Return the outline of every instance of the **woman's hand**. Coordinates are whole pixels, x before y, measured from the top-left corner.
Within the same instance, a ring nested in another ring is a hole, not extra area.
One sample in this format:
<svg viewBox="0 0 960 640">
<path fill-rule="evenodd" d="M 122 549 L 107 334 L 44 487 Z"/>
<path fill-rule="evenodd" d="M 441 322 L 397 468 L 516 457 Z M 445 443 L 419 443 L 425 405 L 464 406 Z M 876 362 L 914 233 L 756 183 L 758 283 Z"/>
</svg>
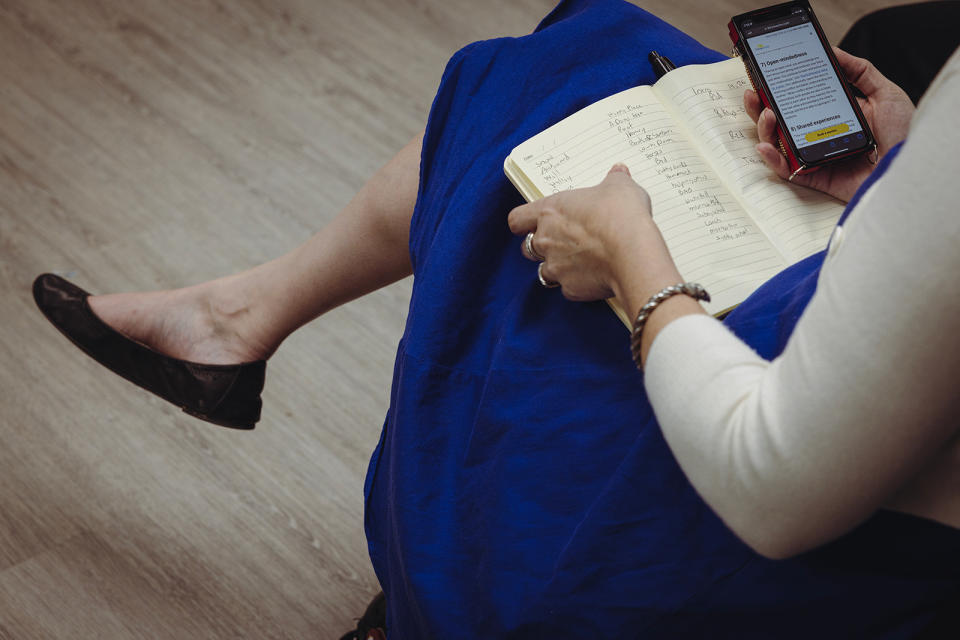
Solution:
<svg viewBox="0 0 960 640">
<path fill-rule="evenodd" d="M 878 144 L 878 155 L 882 158 L 890 148 L 905 138 L 915 108 L 905 92 L 882 75 L 869 61 L 851 55 L 834 46 L 834 52 L 846 78 L 866 96 L 857 100 Z M 845 202 L 849 201 L 862 183 L 873 170 L 872 154 L 861 155 L 844 162 L 822 168 L 815 172 L 794 177 L 793 183 L 809 187 L 829 194 Z M 786 180 L 790 174 L 787 162 L 777 148 L 776 119 L 772 112 L 763 106 L 756 92 L 747 89 L 744 96 L 745 110 L 757 124 L 760 143 L 755 147 L 765 164 Z"/>
<path fill-rule="evenodd" d="M 618 163 L 598 186 L 562 192 L 516 208 L 509 213 L 508 221 L 511 231 L 516 234 L 535 232 L 533 247 L 538 256 L 523 254 L 531 260 L 544 259 L 541 274 L 544 279 L 559 283 L 566 298 L 577 301 L 595 300 L 620 295 L 624 280 L 630 280 L 629 270 L 637 265 L 636 255 L 659 256 L 672 263 L 659 231 L 652 220 L 649 195 L 631 177 L 626 166 Z"/>
<path fill-rule="evenodd" d="M 683 281 L 652 217 L 650 199 L 646 191 L 633 180 L 626 165 L 617 164 L 598 186 L 562 192 L 516 208 L 510 212 L 508 220 L 511 231 L 519 235 L 534 232 L 532 248 L 536 255 L 528 254 L 524 243 L 524 255 L 531 260 L 542 260 L 540 275 L 543 279 L 560 284 L 564 296 L 571 300 L 584 301 L 616 297 L 632 319 L 655 293 L 666 287 Z M 686 296 L 674 296 L 663 303 L 651 317 L 642 334 L 641 357 L 644 362 L 652 340 L 663 327 L 675 318 L 692 313 L 705 313 L 695 300 Z"/>
</svg>

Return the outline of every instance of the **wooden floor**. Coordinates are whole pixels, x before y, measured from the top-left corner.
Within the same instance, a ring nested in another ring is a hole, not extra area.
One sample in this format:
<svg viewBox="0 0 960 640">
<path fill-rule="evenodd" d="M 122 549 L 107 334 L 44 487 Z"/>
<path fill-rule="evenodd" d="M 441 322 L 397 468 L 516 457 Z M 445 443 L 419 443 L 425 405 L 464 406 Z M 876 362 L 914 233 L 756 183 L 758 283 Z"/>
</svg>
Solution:
<svg viewBox="0 0 960 640">
<path fill-rule="evenodd" d="M 456 49 L 475 39 L 527 33 L 550 10 L 553 0 L 70 0 L 0 0 L 0 323 L 0 639 L 170 638 L 335 638 L 348 628 L 378 587 L 366 553 L 362 524 L 362 482 L 386 410 L 395 347 L 402 330 L 410 283 L 402 282 L 329 314 L 292 336 L 270 362 L 262 421 L 254 433 L 234 432 L 194 420 L 106 372 L 69 345 L 34 309 L 29 284 L 42 271 L 60 272 L 94 293 L 176 287 L 247 268 L 293 248 L 333 216 L 369 175 L 422 127 L 445 61 Z M 757 6 L 747 1 L 656 0 L 643 5 L 716 48 L 729 51 L 725 25 L 730 15 Z M 886 3 L 835 0 L 815 3 L 828 34 L 836 41 L 855 18 Z"/>
</svg>

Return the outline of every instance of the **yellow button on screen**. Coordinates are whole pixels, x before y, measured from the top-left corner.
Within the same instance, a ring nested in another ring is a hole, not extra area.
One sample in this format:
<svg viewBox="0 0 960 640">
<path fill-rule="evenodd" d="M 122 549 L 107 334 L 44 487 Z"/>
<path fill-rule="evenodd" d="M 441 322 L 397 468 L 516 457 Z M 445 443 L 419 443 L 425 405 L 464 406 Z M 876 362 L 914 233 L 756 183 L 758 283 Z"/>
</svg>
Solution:
<svg viewBox="0 0 960 640">
<path fill-rule="evenodd" d="M 805 139 L 810 142 L 815 142 L 830 137 L 844 133 L 849 131 L 849 126 L 844 123 L 805 134 Z"/>
</svg>

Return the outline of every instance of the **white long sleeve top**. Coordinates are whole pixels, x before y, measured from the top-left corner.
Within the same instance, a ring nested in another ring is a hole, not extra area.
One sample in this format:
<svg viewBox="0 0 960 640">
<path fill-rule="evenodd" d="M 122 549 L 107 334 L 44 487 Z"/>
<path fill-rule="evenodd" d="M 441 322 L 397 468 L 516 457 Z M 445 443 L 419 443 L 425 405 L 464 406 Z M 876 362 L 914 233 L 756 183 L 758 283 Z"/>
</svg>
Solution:
<svg viewBox="0 0 960 640">
<path fill-rule="evenodd" d="M 735 533 L 759 552 L 770 557 L 791 556 L 842 535 L 881 507 L 897 509 L 960 528 L 960 154 L 960 52 L 954 54 L 917 108 L 906 142 L 888 172 L 870 188 L 832 239 L 816 291 L 782 354 L 771 362 L 760 358 L 718 321 L 708 316 L 685 316 L 667 325 L 655 338 L 646 361 L 645 385 L 667 442 L 694 487 Z"/>
</svg>

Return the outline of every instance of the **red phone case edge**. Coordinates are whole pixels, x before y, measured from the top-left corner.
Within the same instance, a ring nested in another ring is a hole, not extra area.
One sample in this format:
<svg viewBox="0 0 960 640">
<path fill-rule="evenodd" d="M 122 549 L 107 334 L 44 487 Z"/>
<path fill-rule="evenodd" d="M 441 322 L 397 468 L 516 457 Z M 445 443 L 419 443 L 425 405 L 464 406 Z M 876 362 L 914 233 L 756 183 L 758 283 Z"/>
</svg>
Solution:
<svg viewBox="0 0 960 640">
<path fill-rule="evenodd" d="M 778 120 L 776 127 L 776 133 L 778 137 L 778 142 L 777 146 L 786 159 L 791 173 L 791 178 L 796 175 L 801 175 L 813 172 L 820 168 L 818 166 L 806 167 L 800 161 L 792 152 L 789 146 L 783 143 L 785 133 Z M 772 109 L 770 100 L 766 93 L 758 89 L 758 83 L 749 65 L 747 58 L 740 52 L 739 35 L 732 19 L 728 24 L 729 34 L 735 50 L 741 59 L 751 84 L 764 106 Z"/>
</svg>

